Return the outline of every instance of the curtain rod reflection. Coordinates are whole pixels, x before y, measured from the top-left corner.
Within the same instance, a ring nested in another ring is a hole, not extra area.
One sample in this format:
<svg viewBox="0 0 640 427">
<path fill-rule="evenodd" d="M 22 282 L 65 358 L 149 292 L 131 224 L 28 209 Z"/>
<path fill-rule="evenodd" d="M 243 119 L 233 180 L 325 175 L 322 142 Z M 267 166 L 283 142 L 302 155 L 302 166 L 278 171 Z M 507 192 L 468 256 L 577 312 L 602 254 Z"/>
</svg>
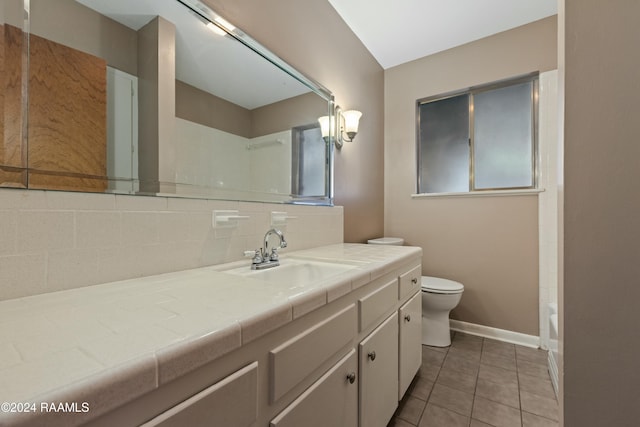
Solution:
<svg viewBox="0 0 640 427">
<path fill-rule="evenodd" d="M 282 145 L 285 143 L 284 139 L 278 138 L 278 139 L 267 141 L 259 141 L 251 142 L 247 143 L 246 149 L 249 150 L 253 150 L 276 145 Z"/>
</svg>

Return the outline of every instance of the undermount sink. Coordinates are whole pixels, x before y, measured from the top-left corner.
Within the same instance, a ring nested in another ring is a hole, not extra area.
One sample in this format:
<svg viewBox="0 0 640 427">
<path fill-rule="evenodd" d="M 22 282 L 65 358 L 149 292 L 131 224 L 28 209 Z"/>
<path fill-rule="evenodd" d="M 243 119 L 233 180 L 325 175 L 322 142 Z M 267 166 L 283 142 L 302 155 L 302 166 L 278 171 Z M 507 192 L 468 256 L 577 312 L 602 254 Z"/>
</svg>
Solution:
<svg viewBox="0 0 640 427">
<path fill-rule="evenodd" d="M 222 271 L 223 272 L 250 278 L 274 282 L 300 283 L 317 281 L 357 268 L 357 265 L 341 263 L 325 262 L 305 259 L 283 258 L 278 266 L 262 270 L 251 270 L 250 265 Z"/>
</svg>

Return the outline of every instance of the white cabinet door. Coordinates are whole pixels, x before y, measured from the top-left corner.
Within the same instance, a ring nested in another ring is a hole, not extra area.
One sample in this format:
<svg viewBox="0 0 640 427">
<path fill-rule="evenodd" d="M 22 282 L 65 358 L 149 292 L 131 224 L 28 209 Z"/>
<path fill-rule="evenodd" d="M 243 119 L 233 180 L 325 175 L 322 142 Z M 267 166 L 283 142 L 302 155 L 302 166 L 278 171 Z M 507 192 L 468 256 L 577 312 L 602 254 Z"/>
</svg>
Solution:
<svg viewBox="0 0 640 427">
<path fill-rule="evenodd" d="M 357 359 L 355 350 L 351 349 L 349 353 L 269 423 L 271 427 L 351 427 L 357 425 L 357 396 L 358 390 L 357 367 Z"/>
<path fill-rule="evenodd" d="M 422 362 L 421 328 L 422 324 L 421 318 L 422 310 L 421 305 L 422 299 L 421 292 L 417 292 L 411 299 L 400 308 L 399 313 L 399 391 L 398 400 L 401 400 L 408 387 L 415 376 Z"/>
<path fill-rule="evenodd" d="M 360 388 L 360 427 L 385 427 L 393 415 L 398 403 L 398 313 L 397 310 L 359 344 Z"/>
</svg>

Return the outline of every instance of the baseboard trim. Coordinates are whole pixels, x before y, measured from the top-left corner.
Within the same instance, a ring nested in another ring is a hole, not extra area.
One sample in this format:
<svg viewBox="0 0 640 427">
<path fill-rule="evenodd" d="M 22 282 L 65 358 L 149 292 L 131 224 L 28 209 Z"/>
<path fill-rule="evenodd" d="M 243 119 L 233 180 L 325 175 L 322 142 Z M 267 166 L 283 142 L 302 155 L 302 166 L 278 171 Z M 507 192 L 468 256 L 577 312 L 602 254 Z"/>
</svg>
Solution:
<svg viewBox="0 0 640 427">
<path fill-rule="evenodd" d="M 488 338 L 533 348 L 540 348 L 540 337 L 491 327 L 450 319 L 450 326 L 451 330 L 457 331 Z"/>
</svg>

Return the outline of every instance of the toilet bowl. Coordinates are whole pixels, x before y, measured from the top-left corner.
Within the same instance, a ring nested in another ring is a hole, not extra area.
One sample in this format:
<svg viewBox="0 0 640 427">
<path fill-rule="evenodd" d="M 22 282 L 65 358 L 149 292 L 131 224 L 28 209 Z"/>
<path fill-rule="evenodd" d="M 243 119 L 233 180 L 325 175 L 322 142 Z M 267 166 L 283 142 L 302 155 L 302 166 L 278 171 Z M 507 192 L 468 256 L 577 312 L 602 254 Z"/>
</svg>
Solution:
<svg viewBox="0 0 640 427">
<path fill-rule="evenodd" d="M 451 345 L 449 318 L 450 311 L 457 306 L 461 299 L 465 287 L 461 284 L 451 280 L 428 276 L 422 276 L 421 282 L 422 300 L 422 344 L 425 345 L 439 347 L 446 347 Z M 404 238 L 384 237 L 375 239 L 368 240 L 368 244 L 389 245 L 393 245 L 400 246 L 404 244 Z"/>
<path fill-rule="evenodd" d="M 422 300 L 422 341 L 423 345 L 442 347 L 451 346 L 449 318 L 450 311 L 457 306 L 461 299 L 465 287 L 461 284 L 451 280 L 428 276 L 422 276 L 421 282 Z"/>
</svg>

